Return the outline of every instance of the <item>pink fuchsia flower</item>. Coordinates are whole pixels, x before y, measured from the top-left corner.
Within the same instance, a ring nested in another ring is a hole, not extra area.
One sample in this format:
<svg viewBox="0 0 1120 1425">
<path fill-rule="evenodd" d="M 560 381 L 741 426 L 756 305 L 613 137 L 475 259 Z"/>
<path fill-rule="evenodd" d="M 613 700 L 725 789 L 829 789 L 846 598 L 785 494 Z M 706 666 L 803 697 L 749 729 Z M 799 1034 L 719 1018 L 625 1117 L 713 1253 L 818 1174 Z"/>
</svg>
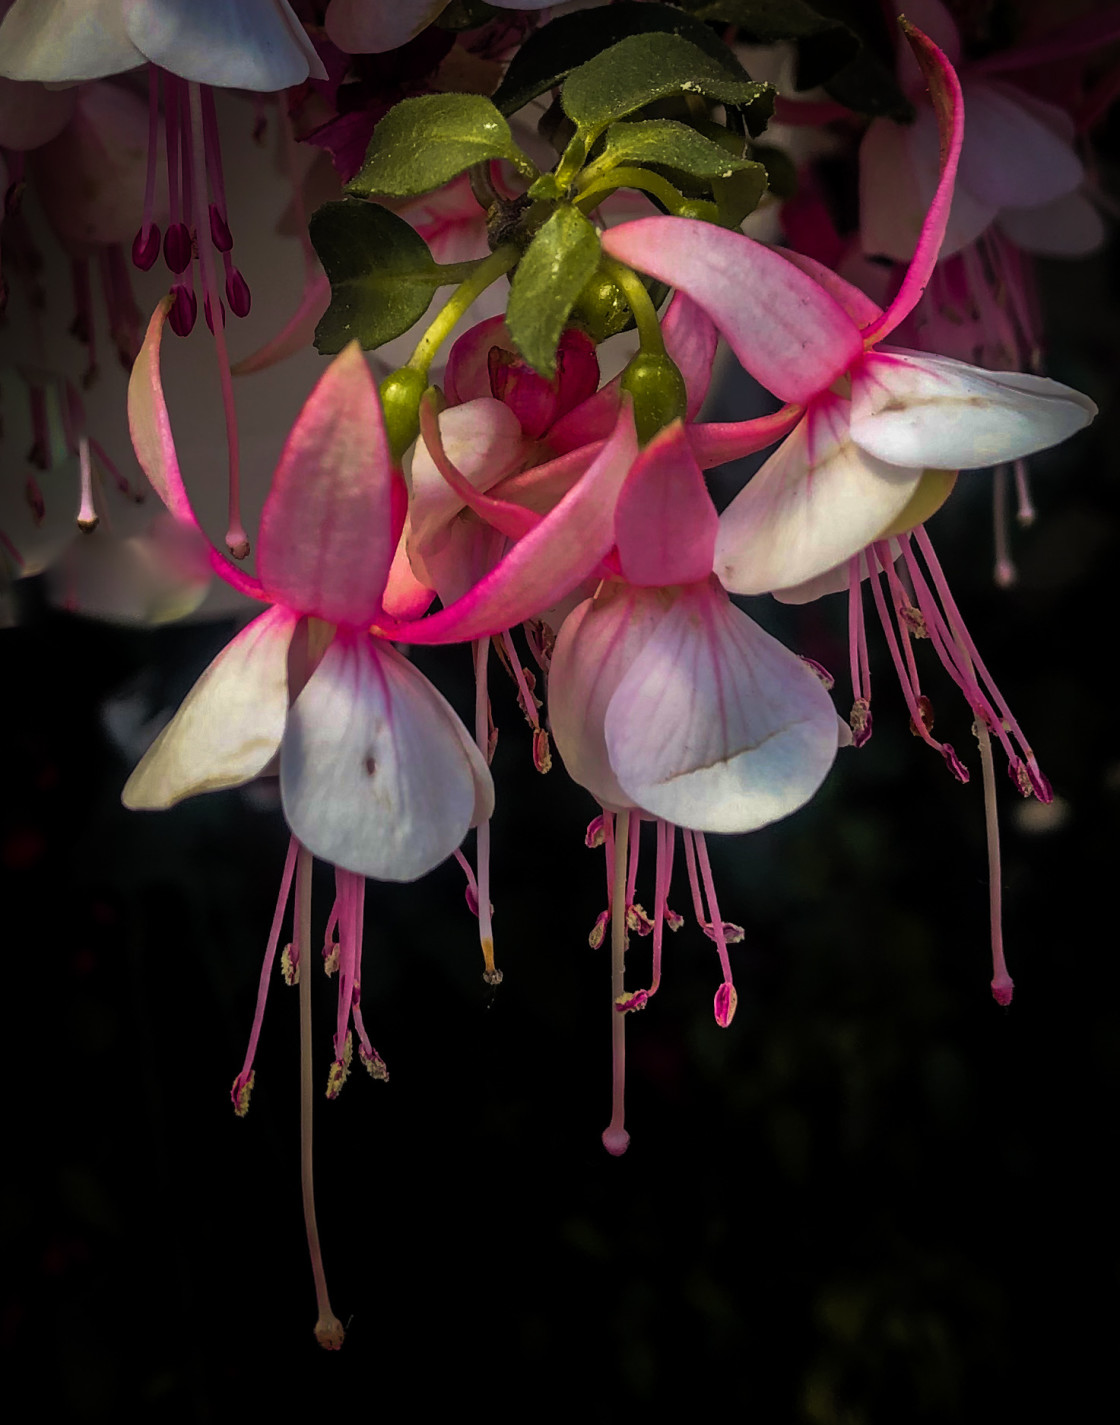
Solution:
<svg viewBox="0 0 1120 1425">
<path fill-rule="evenodd" d="M 443 12 L 450 0 L 396 0 L 392 5 L 379 0 L 330 0 L 324 24 L 329 38 L 341 49 L 350 53 L 379 53 L 398 48 L 420 33 Z M 546 10 L 555 0 L 491 0 L 496 8 L 531 11 Z"/>
<path fill-rule="evenodd" d="M 667 904 L 675 827 L 682 827 L 696 917 L 717 945 L 723 977 L 713 1005 L 718 1024 L 728 1026 L 737 1002 L 726 943 L 743 932 L 722 922 L 703 833 L 751 831 L 798 810 L 815 793 L 836 755 L 840 722 L 816 672 L 734 607 L 711 572 L 719 522 L 682 422 L 676 421 L 653 438 L 632 463 L 614 512 L 616 574 L 566 618 L 557 639 L 549 671 L 549 716 L 558 749 L 571 776 L 591 791 L 604 811 L 612 940 L 614 1087 L 612 1119 L 602 1139 L 611 1154 L 624 1153 L 625 1012 L 643 1007 L 659 985 L 663 925 L 675 919 Z M 634 903 L 640 818 L 657 822 L 653 921 Z M 623 981 L 627 928 L 653 933 L 653 977 L 649 989 L 627 994 Z"/>
<path fill-rule="evenodd" d="M 16 79 L 63 83 L 102 78 L 136 68 L 147 61 L 185 79 L 219 87 L 271 92 L 297 85 L 308 77 L 326 78 L 321 62 L 288 0 L 15 0 L 0 24 L 0 74 Z"/>
<path fill-rule="evenodd" d="M 930 81 L 944 129 L 942 176 L 911 265 L 893 302 L 885 312 L 811 259 L 782 255 L 735 233 L 683 219 L 660 217 L 623 226 L 603 235 L 603 249 L 620 260 L 679 287 L 711 317 L 746 370 L 787 404 L 780 415 L 791 433 L 721 516 L 715 571 L 732 592 L 758 593 L 788 588 L 823 574 L 887 533 L 921 523 L 948 495 L 954 471 L 1006 462 L 1059 442 L 1089 422 L 1097 408 L 1085 397 L 1058 382 L 1016 373 L 989 373 L 949 359 L 879 346 L 913 308 L 929 279 L 945 229 L 963 128 L 959 85 L 945 57 L 923 36 L 909 32 Z"/>
<path fill-rule="evenodd" d="M 212 663 L 129 779 L 122 798 L 133 809 L 161 809 L 197 792 L 240 785 L 261 773 L 278 753 L 285 817 L 299 841 L 320 857 L 357 874 L 404 882 L 422 875 L 454 851 L 470 826 L 491 813 L 494 791 L 485 765 L 455 713 L 425 678 L 393 648 L 365 632 L 378 617 L 403 513 L 403 482 L 393 467 L 372 379 L 355 344 L 332 363 L 297 418 L 276 469 L 261 520 L 258 580 L 246 575 L 211 547 L 212 566 L 227 583 L 272 606 L 243 630 Z M 188 525 L 198 525 L 181 479 L 159 375 L 159 348 L 167 303 L 157 309 L 129 387 L 130 424 L 139 462 L 172 514 Z"/>
</svg>

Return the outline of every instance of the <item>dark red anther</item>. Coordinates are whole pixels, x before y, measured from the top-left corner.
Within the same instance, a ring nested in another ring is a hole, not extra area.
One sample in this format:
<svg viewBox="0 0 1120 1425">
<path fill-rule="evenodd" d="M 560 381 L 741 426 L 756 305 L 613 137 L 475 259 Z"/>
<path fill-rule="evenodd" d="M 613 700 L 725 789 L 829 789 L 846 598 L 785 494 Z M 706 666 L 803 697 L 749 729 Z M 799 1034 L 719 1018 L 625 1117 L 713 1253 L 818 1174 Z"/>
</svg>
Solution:
<svg viewBox="0 0 1120 1425">
<path fill-rule="evenodd" d="M 242 318 L 248 315 L 251 307 L 251 294 L 248 285 L 240 271 L 235 267 L 231 267 L 227 274 L 225 285 L 226 297 L 231 310 L 235 316 Z"/>
<path fill-rule="evenodd" d="M 214 326 L 211 302 L 210 298 L 206 297 L 204 304 L 205 319 L 208 327 L 213 334 Z M 221 324 L 224 330 L 226 317 L 225 316 L 225 305 L 219 299 L 218 306 Z"/>
<path fill-rule="evenodd" d="M 164 259 L 169 269 L 177 275 L 183 272 L 190 264 L 192 257 L 192 243 L 189 230 L 183 222 L 170 224 L 164 238 Z"/>
<path fill-rule="evenodd" d="M 161 244 L 161 234 L 157 225 L 151 224 L 146 227 L 142 226 L 137 232 L 132 245 L 132 261 L 139 270 L 146 271 L 150 270 L 159 255 Z"/>
<path fill-rule="evenodd" d="M 197 300 L 192 289 L 182 284 L 176 284 L 172 290 L 172 304 L 169 312 L 168 321 L 175 334 L 184 337 L 189 335 L 195 323 L 197 315 Z"/>
<path fill-rule="evenodd" d="M 233 243 L 233 238 L 225 218 L 216 205 L 211 202 L 209 209 L 210 228 L 213 245 L 219 251 L 224 253 L 232 249 Z"/>
</svg>

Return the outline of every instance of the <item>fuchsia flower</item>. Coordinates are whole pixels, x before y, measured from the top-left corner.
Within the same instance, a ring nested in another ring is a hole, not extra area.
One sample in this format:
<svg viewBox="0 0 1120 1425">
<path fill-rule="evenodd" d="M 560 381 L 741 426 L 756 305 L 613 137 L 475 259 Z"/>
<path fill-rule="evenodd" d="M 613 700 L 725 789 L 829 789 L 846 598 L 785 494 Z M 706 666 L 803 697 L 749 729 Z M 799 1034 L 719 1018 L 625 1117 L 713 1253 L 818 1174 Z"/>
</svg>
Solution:
<svg viewBox="0 0 1120 1425">
<path fill-rule="evenodd" d="M 231 585 L 271 605 L 219 654 L 133 773 L 123 791 L 126 806 L 159 809 L 202 791 L 239 785 L 262 772 L 279 752 L 284 813 L 297 838 L 315 854 L 353 873 L 391 880 L 414 880 L 453 852 L 469 828 L 492 811 L 493 792 L 488 770 L 455 713 L 424 677 L 386 642 L 369 637 L 367 627 L 381 616 L 382 598 L 403 515 L 403 481 L 392 465 L 375 388 L 356 344 L 333 361 L 295 422 L 276 470 L 260 524 L 259 579 L 253 579 L 211 548 L 212 567 Z M 159 349 L 167 302 L 155 313 L 128 391 L 130 424 L 139 462 L 171 512 L 187 525 L 197 524 L 182 484 L 159 374 Z"/>
<path fill-rule="evenodd" d="M 450 0 L 395 0 L 391 5 L 379 0 L 330 0 L 325 19 L 325 28 L 330 39 L 343 50 L 352 53 L 379 53 L 398 48 L 420 33 L 443 12 Z M 534 11 L 547 9 L 555 0 L 492 0 L 495 8 Z"/>
</svg>

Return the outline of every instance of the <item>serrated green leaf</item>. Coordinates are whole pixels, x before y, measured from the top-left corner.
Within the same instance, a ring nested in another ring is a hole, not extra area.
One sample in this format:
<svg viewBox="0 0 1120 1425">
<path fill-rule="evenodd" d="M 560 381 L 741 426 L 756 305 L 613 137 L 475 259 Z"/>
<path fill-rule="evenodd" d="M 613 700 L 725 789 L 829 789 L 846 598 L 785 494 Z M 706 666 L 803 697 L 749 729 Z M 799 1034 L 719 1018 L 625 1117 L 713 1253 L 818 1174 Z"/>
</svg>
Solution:
<svg viewBox="0 0 1120 1425">
<path fill-rule="evenodd" d="M 560 95 L 565 112 L 585 133 L 598 133 L 611 123 L 655 101 L 689 93 L 745 109 L 767 104 L 773 93 L 768 85 L 734 77 L 710 54 L 675 34 L 648 33 L 629 36 L 570 74 Z"/>
<path fill-rule="evenodd" d="M 645 120 L 613 124 L 606 132 L 602 155 L 595 162 L 596 170 L 620 164 L 662 165 L 700 179 L 729 178 L 738 170 L 751 167 L 750 161 L 736 156 L 687 125 L 671 120 Z"/>
<path fill-rule="evenodd" d="M 598 235 L 590 222 L 575 207 L 559 207 L 535 235 L 514 273 L 506 315 L 507 328 L 525 360 L 549 380 L 554 376 L 556 348 L 573 305 L 597 269 L 601 251 Z"/>
<path fill-rule="evenodd" d="M 323 354 L 335 354 L 355 337 L 366 351 L 375 348 L 405 332 L 426 312 L 436 288 L 449 280 L 433 259 L 426 243 L 406 221 L 380 205 L 347 199 L 324 204 L 311 216 L 310 237 L 331 285 L 331 303 L 316 329 L 315 348 Z"/>
<path fill-rule="evenodd" d="M 505 115 L 513 114 L 537 97 L 559 86 L 571 72 L 624 38 L 646 32 L 678 34 L 705 51 L 731 75 L 744 81 L 750 78 L 734 54 L 705 24 L 675 6 L 643 0 L 624 0 L 620 3 L 561 16 L 534 32 L 518 50 L 492 100 Z"/>
<path fill-rule="evenodd" d="M 415 196 L 438 188 L 475 164 L 486 160 L 506 158 L 523 167 L 528 163 L 515 145 L 506 119 L 484 95 L 442 92 L 406 99 L 389 111 L 375 127 L 362 167 L 347 186 L 347 191 L 364 198 L 375 195 Z"/>
</svg>

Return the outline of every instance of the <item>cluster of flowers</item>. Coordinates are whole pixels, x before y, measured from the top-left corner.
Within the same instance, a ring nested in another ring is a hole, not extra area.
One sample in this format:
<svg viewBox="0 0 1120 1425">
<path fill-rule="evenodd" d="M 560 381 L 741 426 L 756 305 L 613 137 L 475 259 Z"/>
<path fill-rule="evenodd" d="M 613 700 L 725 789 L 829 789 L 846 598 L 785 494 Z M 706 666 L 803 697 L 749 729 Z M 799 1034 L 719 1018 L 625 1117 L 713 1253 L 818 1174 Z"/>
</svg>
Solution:
<svg viewBox="0 0 1120 1425">
<path fill-rule="evenodd" d="M 741 230 L 772 219 L 777 202 L 752 200 L 729 222 L 720 195 L 752 169 L 749 138 L 712 125 L 719 106 L 747 105 L 746 77 L 694 81 L 687 31 L 648 53 L 623 29 L 612 54 L 621 87 L 637 72 L 637 101 L 613 111 L 576 66 L 563 92 L 558 166 L 543 172 L 511 139 L 489 93 L 542 5 L 441 35 L 434 66 L 422 32 L 443 4 L 205 0 L 14 0 L 0 27 L 0 148 L 11 172 L 10 211 L 34 162 L 74 254 L 79 316 L 90 311 L 88 261 L 97 261 L 129 380 L 128 422 L 137 462 L 172 518 L 160 568 L 204 591 L 210 570 L 264 608 L 214 660 L 127 781 L 125 805 L 152 810 L 276 770 L 291 838 L 246 1062 L 232 1089 L 238 1113 L 247 1109 L 264 1003 L 294 882 L 296 932 L 280 960 L 309 1017 L 310 858 L 337 868 L 324 958 L 340 989 L 328 1097 L 340 1091 L 353 1049 L 375 1078 L 388 1074 L 362 1023 L 360 992 L 365 879 L 413 881 L 452 855 L 465 867 L 488 980 L 496 984 L 487 829 L 494 803 L 487 669 L 492 645 L 515 675 L 539 770 L 550 765 L 550 734 L 566 769 L 600 804 L 587 841 L 606 849 L 608 904 L 591 937 L 611 942 L 615 1102 L 603 1144 L 624 1153 L 624 1023 L 659 987 L 663 932 L 682 923 L 668 902 L 678 828 L 697 920 L 719 952 L 714 1018 L 726 1027 L 737 1007 L 728 944 L 743 935 L 719 911 L 705 834 L 749 832 L 795 812 L 817 792 L 841 746 L 866 744 L 872 728 L 867 588 L 916 732 L 966 782 L 965 762 L 934 734 L 913 644 L 926 639 L 972 709 L 990 816 L 994 997 L 1012 997 L 1000 939 L 992 738 L 1002 745 L 1016 790 L 1048 801 L 1050 786 L 968 634 L 924 527 L 966 469 L 1009 467 L 1085 427 L 1096 409 L 1086 397 L 1037 373 L 1040 339 L 1022 244 L 1034 233 L 1063 232 L 1082 251 L 1100 239 L 1065 111 L 991 75 L 1012 69 L 1005 54 L 955 71 L 961 42 L 943 5 L 923 0 L 900 36 L 898 84 L 917 119 L 862 124 L 863 240 L 875 266 L 835 227 L 808 163 L 784 226 L 801 251 L 772 247 Z M 291 426 L 251 549 L 240 515 L 235 391 L 223 325 L 250 310 L 249 284 L 233 261 L 213 87 L 288 93 L 284 122 L 329 152 L 355 196 L 327 206 L 296 312 L 247 372 L 306 346 L 318 320 L 320 348 L 337 352 Z M 229 462 L 228 556 L 204 534 L 181 473 L 159 366 L 166 326 L 182 337 L 197 323 L 196 279 L 223 386 Z M 826 672 L 765 633 L 729 596 L 770 594 L 796 605 L 838 591 L 849 597 L 852 706 L 839 716 Z M 84 524 L 96 524 L 92 446 L 76 388 L 27 374 L 39 468 L 76 463 Z M 472 732 L 398 646 L 473 642 L 477 692 Z M 781 408 L 751 420 L 715 424 L 701 419 L 720 339 Z M 141 208 L 91 212 L 57 174 L 61 155 L 118 167 L 125 140 Z M 426 76 L 405 103 L 338 101 L 365 56 L 404 44 Z M 457 290 L 380 389 L 362 350 L 412 327 L 416 271 Z M 142 330 L 120 250 L 127 224 L 135 266 L 149 270 L 162 252 L 174 284 Z M 440 387 L 430 384 L 435 353 L 474 301 L 512 271 L 509 310 L 477 320 L 450 348 Z M 773 445 L 773 453 L 720 514 L 703 471 Z M 828 121 L 852 128 L 850 109 L 782 96 L 778 133 Z M 599 338 L 631 326 L 638 348 L 615 379 L 601 378 Z M 653 980 L 638 990 L 624 981 L 628 935 L 652 936 Z M 641 822 L 656 825 L 652 898 L 636 899 Z M 339 1344 L 308 1207 L 323 1344 Z M 376 217 L 365 247 L 339 255 L 333 224 Z M 1062 35 L 1069 55 L 1087 53 L 1113 32 L 1101 23 Z M 676 94 L 696 124 L 643 116 L 646 104 Z M 107 78 L 147 65 L 150 102 Z M 425 244 L 409 270 L 399 231 L 408 219 Z M 19 493 L 41 524 L 43 499 L 32 475 Z M 14 566 L 35 572 L 5 525 L 0 537 Z M 396 255 L 378 277 L 378 234 Z M 527 671 L 514 635 L 519 626 L 538 674 Z M 640 217 L 617 190 L 644 192 Z M 459 848 L 476 827 L 475 865 Z M 396 179 L 415 160 L 426 177 Z M 392 331 L 382 313 L 408 308 Z"/>
</svg>

